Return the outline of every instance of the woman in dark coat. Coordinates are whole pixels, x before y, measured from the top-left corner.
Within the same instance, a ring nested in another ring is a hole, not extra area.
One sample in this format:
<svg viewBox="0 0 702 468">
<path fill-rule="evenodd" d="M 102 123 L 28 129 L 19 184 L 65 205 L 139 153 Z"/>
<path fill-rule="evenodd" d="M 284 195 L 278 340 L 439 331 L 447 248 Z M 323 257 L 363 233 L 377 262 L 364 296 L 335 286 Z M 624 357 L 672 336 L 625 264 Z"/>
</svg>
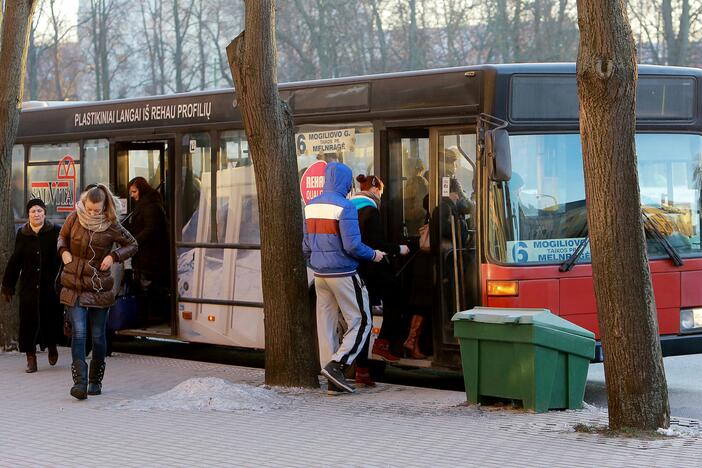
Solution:
<svg viewBox="0 0 702 468">
<path fill-rule="evenodd" d="M 371 304 L 376 305 L 382 301 L 383 307 L 383 321 L 381 329 L 373 347 L 373 354 L 380 356 L 384 361 L 395 362 L 400 359 L 390 351 L 390 343 L 400 337 L 401 317 L 401 300 L 396 293 L 401 289 L 388 261 L 383 261 L 376 263 L 366 262 L 359 264 L 358 271 L 368 290 Z M 358 211 L 359 227 L 363 243 L 374 249 L 382 251 L 389 255 L 406 255 L 409 251 L 408 246 L 388 242 L 385 238 L 379 208 L 384 186 L 383 182 L 379 177 L 372 175 L 359 175 L 356 179 L 360 182 L 361 191 L 354 194 L 351 200 Z M 356 383 L 374 386 L 369 375 L 367 360 L 368 341 L 358 356 L 357 360 Z"/>
<path fill-rule="evenodd" d="M 81 400 L 90 395 L 100 395 L 105 368 L 106 338 L 105 334 L 108 308 L 115 303 L 114 280 L 110 268 L 114 262 L 122 262 L 135 254 L 137 250 L 137 242 L 118 222 L 113 195 L 103 183 L 96 186 L 84 192 L 76 206 L 76 211 L 68 216 L 60 232 L 57 243 L 58 251 L 64 264 L 61 280 L 60 302 L 67 306 L 72 324 L 72 373 L 74 384 L 70 391 L 71 395 Z M 92 337 L 92 356 L 89 373 L 85 359 L 87 330 L 90 326 Z M 114 244 L 119 245 L 117 249 L 113 248 Z"/>
<path fill-rule="evenodd" d="M 169 237 L 167 217 L 162 198 L 159 192 L 151 187 L 143 177 L 136 177 L 129 182 L 128 186 L 130 197 L 135 201 L 135 206 L 125 226 L 136 240 L 139 246 L 139 250 L 132 260 L 132 267 L 134 276 L 147 296 L 148 302 L 146 306 L 152 321 L 160 321 L 167 318 L 168 308 L 167 292 L 170 280 L 169 257 Z"/>
<path fill-rule="evenodd" d="M 50 365 L 55 365 L 58 358 L 56 345 L 61 333 L 63 308 L 59 303 L 54 286 L 60 263 L 56 250 L 56 244 L 60 228 L 45 219 L 46 207 L 41 199 L 31 199 L 27 205 L 28 222 L 18 230 L 13 253 L 6 267 L 2 285 L 2 295 L 8 303 L 15 293 L 15 287 L 19 277 L 20 315 L 20 326 L 19 349 L 27 355 L 27 373 L 37 372 L 36 344 L 43 349 L 48 346 L 48 357 Z"/>
</svg>

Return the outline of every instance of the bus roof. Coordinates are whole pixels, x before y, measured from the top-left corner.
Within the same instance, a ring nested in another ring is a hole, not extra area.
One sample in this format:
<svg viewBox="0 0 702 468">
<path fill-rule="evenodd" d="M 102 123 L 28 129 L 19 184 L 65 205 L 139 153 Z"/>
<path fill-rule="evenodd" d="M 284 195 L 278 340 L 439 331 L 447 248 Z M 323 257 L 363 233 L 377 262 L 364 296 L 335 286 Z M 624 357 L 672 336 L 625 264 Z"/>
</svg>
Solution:
<svg viewBox="0 0 702 468">
<path fill-rule="evenodd" d="M 293 89 L 323 87 L 333 85 L 351 84 L 358 82 L 370 82 L 388 79 L 462 73 L 470 71 L 481 71 L 490 70 L 499 75 L 526 74 L 574 74 L 576 70 L 576 64 L 572 62 L 564 63 L 529 63 L 485 64 L 477 65 L 375 74 L 280 83 L 279 87 L 280 91 Z M 182 97 L 199 96 L 221 94 L 230 94 L 234 92 L 234 88 L 228 87 L 176 93 L 97 101 L 25 101 L 22 106 L 22 112 L 41 111 L 50 108 L 58 108 L 92 106 L 97 104 L 106 105 L 113 103 L 125 103 L 149 100 L 171 99 Z M 659 65 L 639 64 L 639 74 L 652 75 L 684 75 L 702 76 L 702 69 L 690 67 L 667 66 Z"/>
</svg>

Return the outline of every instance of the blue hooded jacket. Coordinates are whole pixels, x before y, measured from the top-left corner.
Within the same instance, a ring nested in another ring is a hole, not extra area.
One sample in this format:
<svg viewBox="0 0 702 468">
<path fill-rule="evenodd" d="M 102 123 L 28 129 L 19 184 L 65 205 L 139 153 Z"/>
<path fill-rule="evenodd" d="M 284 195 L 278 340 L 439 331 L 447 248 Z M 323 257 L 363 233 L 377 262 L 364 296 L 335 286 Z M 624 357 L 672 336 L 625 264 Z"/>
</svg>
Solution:
<svg viewBox="0 0 702 468">
<path fill-rule="evenodd" d="M 305 208 L 303 250 L 308 266 L 314 270 L 316 276 L 349 276 L 355 274 L 359 260 L 372 261 L 376 252 L 362 242 L 359 227 L 357 210 L 350 200 L 346 198 L 352 187 L 352 170 L 342 163 L 329 163 L 325 170 L 325 181 L 322 194 L 312 199 Z"/>
</svg>

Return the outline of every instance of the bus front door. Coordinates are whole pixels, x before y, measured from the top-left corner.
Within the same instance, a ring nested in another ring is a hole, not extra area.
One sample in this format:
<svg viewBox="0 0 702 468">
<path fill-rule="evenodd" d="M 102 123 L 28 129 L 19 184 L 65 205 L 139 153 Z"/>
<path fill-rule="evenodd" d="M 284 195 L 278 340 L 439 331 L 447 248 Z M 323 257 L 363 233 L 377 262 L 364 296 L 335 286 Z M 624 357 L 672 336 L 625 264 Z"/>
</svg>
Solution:
<svg viewBox="0 0 702 468">
<path fill-rule="evenodd" d="M 432 201 L 431 232 L 436 239 L 432 239 L 432 250 L 435 256 L 436 273 L 436 284 L 440 299 L 435 310 L 434 344 L 439 346 L 434 361 L 449 366 L 458 366 L 458 344 L 453 332 L 452 316 L 457 312 L 476 306 L 478 288 L 474 220 L 476 203 L 474 187 L 476 167 L 476 135 L 473 129 L 459 128 L 455 129 L 432 129 L 431 136 L 433 172 L 436 189 Z"/>
</svg>

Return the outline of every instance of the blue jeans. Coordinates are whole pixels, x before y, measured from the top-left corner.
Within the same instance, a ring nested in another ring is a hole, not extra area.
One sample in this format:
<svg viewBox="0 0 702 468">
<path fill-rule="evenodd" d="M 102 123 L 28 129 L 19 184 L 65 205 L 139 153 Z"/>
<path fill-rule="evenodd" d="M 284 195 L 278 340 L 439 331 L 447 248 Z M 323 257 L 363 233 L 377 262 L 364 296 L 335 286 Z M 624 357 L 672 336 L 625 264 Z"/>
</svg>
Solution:
<svg viewBox="0 0 702 468">
<path fill-rule="evenodd" d="M 72 338 L 71 349 L 73 361 L 85 361 L 86 357 L 86 342 L 88 326 L 89 324 L 92 337 L 92 359 L 99 361 L 104 361 L 106 352 L 106 328 L 108 308 L 88 308 L 80 306 L 68 307 L 69 314 L 72 324 Z"/>
</svg>

